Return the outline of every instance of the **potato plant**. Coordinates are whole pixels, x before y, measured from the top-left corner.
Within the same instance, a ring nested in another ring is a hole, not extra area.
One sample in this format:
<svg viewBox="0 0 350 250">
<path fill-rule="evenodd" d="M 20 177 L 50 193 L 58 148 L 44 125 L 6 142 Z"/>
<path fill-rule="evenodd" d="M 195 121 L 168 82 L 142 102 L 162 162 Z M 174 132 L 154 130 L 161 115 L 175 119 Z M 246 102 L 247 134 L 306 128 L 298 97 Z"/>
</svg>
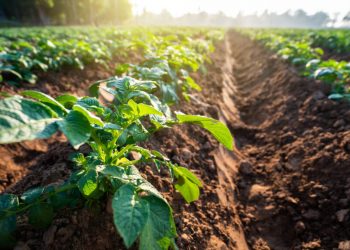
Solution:
<svg viewBox="0 0 350 250">
<path fill-rule="evenodd" d="M 308 77 L 322 81 L 332 86 L 332 94 L 328 97 L 331 99 L 350 99 L 350 91 L 349 87 L 350 81 L 350 63 L 345 61 L 337 61 L 333 59 L 322 60 L 324 49 L 340 53 L 346 53 L 346 47 L 349 42 L 348 35 L 348 31 L 342 30 L 336 31 L 324 31 L 286 30 L 269 30 L 241 30 L 241 31 L 254 39 L 260 41 L 269 48 L 274 51 L 284 59 L 288 61 L 299 69 L 302 75 Z"/>
<path fill-rule="evenodd" d="M 159 90 L 160 85 L 154 81 L 137 80 L 130 77 L 114 77 L 94 84 L 89 88 L 90 96 L 80 97 L 66 94 L 54 98 L 37 91 L 23 91 L 21 95 L 9 96 L 0 101 L 0 143 L 12 143 L 27 140 L 48 138 L 58 131 L 62 132 L 75 149 L 85 144 L 89 145 L 91 152 L 85 155 L 77 152 L 72 160 L 75 167 L 68 180 L 58 184 L 33 188 L 20 195 L 4 194 L 0 195 L 0 241 L 2 246 L 11 246 L 15 240 L 16 220 L 19 216 L 27 216 L 30 224 L 37 228 L 48 227 L 57 212 L 64 207 L 73 207 L 83 202 L 87 205 L 102 201 L 111 196 L 114 223 L 127 248 L 131 247 L 138 240 L 139 249 L 161 249 L 176 248 L 175 242 L 176 230 L 170 205 L 156 188 L 144 178 L 136 168 L 140 162 L 153 163 L 158 168 L 167 168 L 173 180 L 175 188 L 189 204 L 198 199 L 202 185 L 199 179 L 188 169 L 173 163 L 164 155 L 157 151 L 141 147 L 138 143 L 146 140 L 156 131 L 163 128 L 186 123 L 197 125 L 207 130 L 228 149 L 233 148 L 233 139 L 227 127 L 219 121 L 203 116 L 172 113 L 168 105 L 160 101 L 154 93 Z M 113 101 L 108 102 L 103 98 L 107 93 L 113 96 Z M 137 159 L 129 157 L 131 152 L 137 152 L 141 156 Z"/>
</svg>

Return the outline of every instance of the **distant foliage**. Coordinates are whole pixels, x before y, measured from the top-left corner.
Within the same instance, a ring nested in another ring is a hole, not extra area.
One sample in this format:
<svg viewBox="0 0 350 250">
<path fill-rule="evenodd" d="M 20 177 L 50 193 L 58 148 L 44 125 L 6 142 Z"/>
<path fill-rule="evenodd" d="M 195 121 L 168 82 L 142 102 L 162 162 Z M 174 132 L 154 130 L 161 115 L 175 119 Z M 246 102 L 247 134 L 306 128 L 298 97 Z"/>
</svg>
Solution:
<svg viewBox="0 0 350 250">
<path fill-rule="evenodd" d="M 97 24 L 119 24 L 126 21 L 132 17 L 132 6 L 128 0 L 10 0 L 0 0 L 0 17 L 11 22 L 15 25 L 64 25 Z"/>
</svg>

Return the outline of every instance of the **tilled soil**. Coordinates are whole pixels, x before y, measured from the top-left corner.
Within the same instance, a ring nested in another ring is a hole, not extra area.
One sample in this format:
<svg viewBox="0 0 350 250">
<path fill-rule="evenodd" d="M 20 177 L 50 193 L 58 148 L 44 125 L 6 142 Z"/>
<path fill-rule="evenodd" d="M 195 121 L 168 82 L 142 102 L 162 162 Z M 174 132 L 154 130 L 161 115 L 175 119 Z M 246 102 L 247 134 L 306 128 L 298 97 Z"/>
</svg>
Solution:
<svg viewBox="0 0 350 250">
<path fill-rule="evenodd" d="M 177 243 L 180 249 L 329 249 L 345 246 L 350 237 L 349 207 L 350 201 L 350 177 L 348 167 L 350 163 L 350 112 L 348 103 L 331 101 L 326 98 L 330 88 L 320 83 L 299 77 L 296 71 L 260 45 L 234 32 L 228 32 L 225 41 L 217 45 L 217 50 L 212 56 L 213 63 L 208 66 L 208 75 L 197 74 L 193 76 L 203 88 L 203 92 L 194 94 L 191 103 L 183 102 L 173 109 L 188 113 L 205 115 L 225 121 L 235 136 L 236 148 L 235 152 L 228 152 L 218 145 L 212 137 L 202 130 L 193 126 L 183 126 L 157 132 L 145 146 L 160 150 L 175 162 L 192 169 L 204 183 L 200 198 L 197 202 L 187 205 L 173 189 L 167 172 L 156 173 L 153 166 L 144 165 L 139 166 L 144 176 L 158 188 L 169 201 L 173 208 L 178 234 Z M 107 197 L 98 207 L 92 209 L 82 207 L 73 211 L 65 210 L 59 212 L 50 228 L 41 231 L 32 229 L 22 217 L 18 222 L 19 249 L 124 249 L 121 239 L 116 235 Z M 28 188 L 62 181 L 69 174 L 71 167 L 68 157 L 73 150 L 60 134 L 53 139 L 3 146 L 0 150 L 8 150 L 1 156 L 3 167 L 8 162 L 14 163 L 22 174 L 11 178 L 11 171 L 5 171 L 6 181 L 2 182 L 2 187 L 8 192 L 21 193 Z M 86 77 L 84 72 L 77 83 Z M 77 89 L 81 86 L 71 83 Z M 89 148 L 82 147 L 85 153 Z"/>
<path fill-rule="evenodd" d="M 248 243 L 252 249 L 332 249 L 346 245 L 345 241 L 350 240 L 349 204 L 350 192 L 350 105 L 345 102 L 335 102 L 327 99 L 327 86 L 298 76 L 293 70 L 259 45 L 235 33 L 230 33 L 232 55 L 235 60 L 233 66 L 234 85 L 238 88 L 234 97 L 240 120 L 244 125 L 233 130 L 239 150 L 244 156 L 239 168 L 240 174 L 236 180 L 238 197 L 238 208 Z"/>
</svg>

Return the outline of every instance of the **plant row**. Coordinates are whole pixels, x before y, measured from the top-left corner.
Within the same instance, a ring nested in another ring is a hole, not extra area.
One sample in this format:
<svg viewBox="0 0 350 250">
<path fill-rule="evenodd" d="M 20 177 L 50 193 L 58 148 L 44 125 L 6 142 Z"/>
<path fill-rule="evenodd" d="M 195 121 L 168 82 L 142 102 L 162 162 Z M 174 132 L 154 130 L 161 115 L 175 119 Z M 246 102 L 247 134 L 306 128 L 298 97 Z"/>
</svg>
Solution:
<svg viewBox="0 0 350 250">
<path fill-rule="evenodd" d="M 138 29 L 118 30 L 111 28 L 85 28 L 81 29 L 69 28 L 51 28 L 43 29 L 34 28 L 30 29 L 5 29 L 0 31 L 0 82 L 5 81 L 16 86 L 20 82 L 27 82 L 33 84 L 37 81 L 37 73 L 50 70 L 59 70 L 65 67 L 73 67 L 82 69 L 87 65 L 93 63 L 100 64 L 105 66 L 115 57 L 125 57 L 133 51 L 138 52 L 144 50 L 157 49 L 153 46 L 155 43 L 170 42 L 174 42 L 174 38 L 178 40 L 178 44 L 187 43 L 193 40 L 200 40 L 204 43 L 210 43 L 210 40 L 198 39 L 192 39 L 194 32 L 199 35 L 203 32 L 210 35 L 210 33 L 204 31 L 182 30 L 175 33 L 170 30 L 142 30 Z"/>
<path fill-rule="evenodd" d="M 74 169 L 68 179 L 61 183 L 31 189 L 20 195 L 4 194 L 0 195 L 0 243 L 2 248 L 11 247 L 15 244 L 16 222 L 19 217 L 26 216 L 30 224 L 37 228 L 44 228 L 50 225 L 56 212 L 64 208 L 72 208 L 97 204 L 111 197 L 114 223 L 127 248 L 138 242 L 139 249 L 175 249 L 176 230 L 171 207 L 159 191 L 141 175 L 137 168 L 140 163 L 153 164 L 159 172 L 162 168 L 168 170 L 175 188 L 189 204 L 198 199 L 202 185 L 199 179 L 188 169 L 172 162 L 160 152 L 139 146 L 140 142 L 147 141 L 153 133 L 161 129 L 183 124 L 193 124 L 201 127 L 209 132 L 228 149 L 232 150 L 233 139 L 227 127 L 219 121 L 203 116 L 184 114 L 180 112 L 172 112 L 169 105 L 177 102 L 182 94 L 186 99 L 190 94 L 190 89 L 201 89 L 188 74 L 192 71 L 198 70 L 208 58 L 209 49 L 201 43 L 190 42 L 179 45 L 176 38 L 155 38 L 150 44 L 157 46 L 157 50 L 145 50 L 145 60 L 138 65 L 130 64 L 119 65 L 116 70 L 119 76 L 97 82 L 89 87 L 89 96 L 78 97 L 66 93 L 55 98 L 38 91 L 23 91 L 20 95 L 8 96 L 0 100 L 0 143 L 13 143 L 28 140 L 48 138 L 60 130 L 76 150 L 86 143 L 91 149 L 88 154 L 76 153 L 72 158 Z M 106 96 L 112 96 L 112 101 L 107 101 Z M 132 152 L 137 153 L 138 157 L 132 157 Z"/>
<path fill-rule="evenodd" d="M 317 31 L 271 30 L 240 30 L 249 36 L 253 39 L 261 42 L 270 49 L 274 51 L 284 59 L 296 66 L 304 76 L 320 80 L 329 84 L 332 86 L 332 93 L 330 96 L 331 99 L 340 99 L 345 98 L 350 99 L 350 91 L 349 87 L 350 81 L 350 62 L 344 61 L 339 61 L 332 59 L 323 59 L 324 50 L 322 48 L 327 48 L 344 53 L 343 46 L 347 47 L 350 42 L 350 37 L 345 35 L 347 31 Z M 337 39 L 341 40 L 343 42 L 326 42 L 329 41 L 337 40 Z M 323 46 L 321 48 L 314 46 Z M 333 37 L 339 37 L 336 39 Z"/>
</svg>

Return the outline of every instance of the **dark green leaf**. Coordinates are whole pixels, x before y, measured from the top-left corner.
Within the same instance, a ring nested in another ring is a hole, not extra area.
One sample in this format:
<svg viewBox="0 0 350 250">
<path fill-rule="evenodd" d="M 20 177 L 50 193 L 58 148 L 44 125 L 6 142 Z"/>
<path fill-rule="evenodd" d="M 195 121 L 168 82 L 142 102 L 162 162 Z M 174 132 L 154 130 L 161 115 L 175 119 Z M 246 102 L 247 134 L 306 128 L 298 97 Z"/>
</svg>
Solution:
<svg viewBox="0 0 350 250">
<path fill-rule="evenodd" d="M 28 222 L 36 228 L 45 228 L 49 226 L 53 220 L 54 214 L 52 206 L 46 203 L 40 203 L 33 206 L 29 209 L 28 216 Z"/>
<path fill-rule="evenodd" d="M 148 202 L 139 198 L 137 195 L 135 188 L 131 185 L 127 184 L 118 189 L 114 196 L 112 204 L 114 219 L 114 223 L 123 239 L 125 244 L 129 248 L 133 244 L 141 232 L 144 227 L 146 223 L 148 218 L 149 210 Z"/>
<path fill-rule="evenodd" d="M 81 113 L 77 111 L 71 111 L 64 120 L 58 122 L 59 127 L 61 131 L 65 134 L 69 141 L 73 146 L 73 147 L 77 149 L 78 148 L 89 140 L 91 133 L 91 127 L 89 122 L 87 118 Z"/>
</svg>

